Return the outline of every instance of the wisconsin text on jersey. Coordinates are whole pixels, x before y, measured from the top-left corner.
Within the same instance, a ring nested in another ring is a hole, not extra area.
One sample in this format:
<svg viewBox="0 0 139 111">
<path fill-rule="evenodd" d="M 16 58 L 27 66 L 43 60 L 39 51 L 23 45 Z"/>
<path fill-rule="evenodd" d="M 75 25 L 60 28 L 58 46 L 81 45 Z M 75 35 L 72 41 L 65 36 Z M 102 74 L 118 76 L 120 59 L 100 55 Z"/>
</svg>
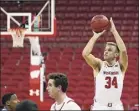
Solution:
<svg viewBox="0 0 139 111">
<path fill-rule="evenodd" d="M 103 71 L 103 74 L 108 75 L 118 75 L 120 73 L 117 71 L 112 71 L 114 72 L 110 71 Z"/>
</svg>

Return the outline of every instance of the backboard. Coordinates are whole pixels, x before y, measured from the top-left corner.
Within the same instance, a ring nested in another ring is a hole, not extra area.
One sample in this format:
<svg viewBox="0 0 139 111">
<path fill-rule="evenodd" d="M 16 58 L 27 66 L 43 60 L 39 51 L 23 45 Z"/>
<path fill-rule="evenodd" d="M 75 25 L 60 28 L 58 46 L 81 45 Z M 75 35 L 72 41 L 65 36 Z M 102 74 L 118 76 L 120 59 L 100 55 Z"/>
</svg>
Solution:
<svg viewBox="0 0 139 111">
<path fill-rule="evenodd" d="M 22 27 L 27 29 L 26 33 L 25 31 L 25 36 L 34 36 L 45 37 L 46 35 L 51 36 L 52 34 L 52 36 L 56 34 L 56 26 L 55 9 L 55 0 L 27 0 L 29 1 L 23 0 L 15 0 L 11 1 L 5 0 L 7 1 L 3 0 L 1 2 L 1 14 L 0 12 L 1 20 L 0 19 L 1 27 L 1 37 L 6 37 L 6 35 L 8 36 L 11 34 L 7 31 L 12 28 Z"/>
</svg>

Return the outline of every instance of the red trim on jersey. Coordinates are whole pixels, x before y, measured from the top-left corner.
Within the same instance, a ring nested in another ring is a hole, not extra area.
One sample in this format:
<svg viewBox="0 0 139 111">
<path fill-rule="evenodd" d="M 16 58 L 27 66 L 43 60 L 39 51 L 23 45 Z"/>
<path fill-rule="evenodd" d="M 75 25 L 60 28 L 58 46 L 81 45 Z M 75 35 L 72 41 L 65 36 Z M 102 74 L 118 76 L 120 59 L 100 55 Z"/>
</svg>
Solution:
<svg viewBox="0 0 139 111">
<path fill-rule="evenodd" d="M 68 104 L 70 102 L 75 102 L 72 100 L 70 100 L 66 103 Z"/>
</svg>

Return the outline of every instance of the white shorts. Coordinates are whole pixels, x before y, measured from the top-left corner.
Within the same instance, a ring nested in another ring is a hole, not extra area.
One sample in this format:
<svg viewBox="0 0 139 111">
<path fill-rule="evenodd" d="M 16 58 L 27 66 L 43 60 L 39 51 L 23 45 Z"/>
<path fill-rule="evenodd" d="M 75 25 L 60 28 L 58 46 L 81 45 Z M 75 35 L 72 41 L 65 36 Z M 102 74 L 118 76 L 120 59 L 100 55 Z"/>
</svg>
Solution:
<svg viewBox="0 0 139 111">
<path fill-rule="evenodd" d="M 109 103 L 106 105 L 105 103 L 105 105 L 100 103 L 96 101 L 94 101 L 94 105 L 91 106 L 91 110 L 122 110 L 120 111 L 124 110 L 123 105 L 121 101 L 116 103 Z"/>
</svg>

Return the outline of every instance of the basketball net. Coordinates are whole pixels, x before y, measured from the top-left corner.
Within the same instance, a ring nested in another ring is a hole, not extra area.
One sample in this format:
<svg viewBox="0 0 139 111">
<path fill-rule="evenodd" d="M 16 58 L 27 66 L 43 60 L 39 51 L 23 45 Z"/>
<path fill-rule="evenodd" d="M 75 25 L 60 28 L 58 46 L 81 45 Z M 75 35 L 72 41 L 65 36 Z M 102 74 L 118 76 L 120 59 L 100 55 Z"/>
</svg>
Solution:
<svg viewBox="0 0 139 111">
<path fill-rule="evenodd" d="M 9 30 L 9 31 L 11 34 L 13 41 L 13 47 L 23 47 L 24 45 L 23 46 L 25 34 L 26 29 L 22 28 L 12 28 L 10 29 Z"/>
</svg>

